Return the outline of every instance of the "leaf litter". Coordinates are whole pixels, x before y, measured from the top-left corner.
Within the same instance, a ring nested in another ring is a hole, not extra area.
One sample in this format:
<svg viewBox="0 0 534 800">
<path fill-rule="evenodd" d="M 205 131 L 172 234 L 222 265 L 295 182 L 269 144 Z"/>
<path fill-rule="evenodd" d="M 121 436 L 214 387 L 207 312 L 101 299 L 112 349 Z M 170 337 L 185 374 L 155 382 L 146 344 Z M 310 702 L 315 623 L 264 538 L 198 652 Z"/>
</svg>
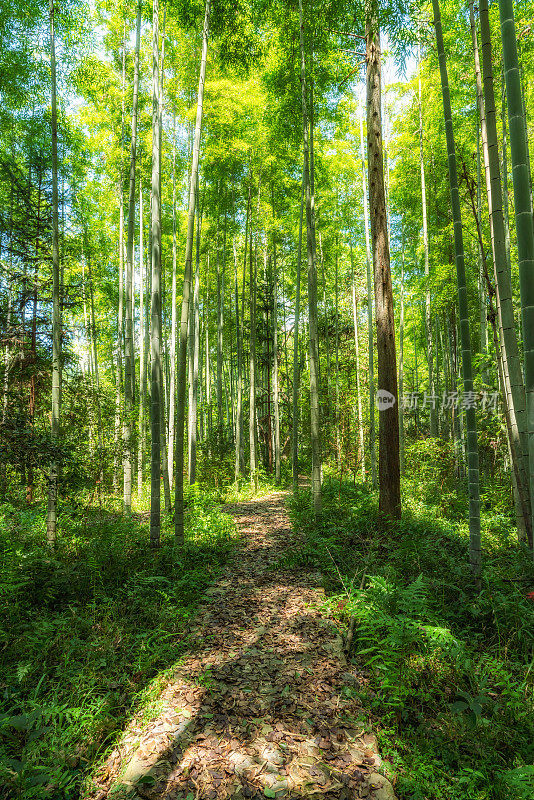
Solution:
<svg viewBox="0 0 534 800">
<path fill-rule="evenodd" d="M 121 740 L 97 774 L 90 800 L 120 800 L 127 797 L 149 800 L 197 800 L 314 798 L 328 800 L 395 800 L 392 784 L 378 771 L 381 765 L 375 735 L 366 732 L 368 716 L 351 689 L 365 682 L 365 675 L 345 661 L 341 638 L 332 623 L 319 612 L 325 597 L 317 574 L 275 569 L 294 539 L 281 492 L 227 508 L 240 528 L 241 545 L 222 577 L 207 592 L 197 617 L 193 654 L 181 660 L 160 691 L 157 718 L 147 722 L 140 716 L 133 718 Z"/>
</svg>

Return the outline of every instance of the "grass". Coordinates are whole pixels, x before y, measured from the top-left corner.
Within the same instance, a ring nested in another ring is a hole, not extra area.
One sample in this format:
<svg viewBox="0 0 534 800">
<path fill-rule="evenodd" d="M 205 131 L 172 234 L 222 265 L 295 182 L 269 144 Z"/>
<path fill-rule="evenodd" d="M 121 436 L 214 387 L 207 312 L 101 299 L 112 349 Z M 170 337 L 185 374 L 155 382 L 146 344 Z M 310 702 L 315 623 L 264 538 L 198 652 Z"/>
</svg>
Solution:
<svg viewBox="0 0 534 800">
<path fill-rule="evenodd" d="M 268 475 L 262 470 L 258 470 L 258 486 L 257 493 L 249 478 L 242 478 L 238 481 L 228 485 L 225 490 L 224 495 L 225 502 L 234 503 L 245 502 L 256 497 L 261 497 L 267 494 L 288 488 L 290 482 L 286 474 L 282 475 L 281 483 L 277 486 L 273 475 Z"/>
<path fill-rule="evenodd" d="M 230 517 L 221 513 L 213 496 L 191 490 L 187 523 L 188 541 L 184 548 L 176 550 L 169 522 L 163 526 L 161 547 L 155 551 L 148 548 L 148 520 L 141 514 L 128 521 L 114 511 L 112 502 L 102 509 L 64 508 L 60 522 L 61 535 L 54 553 L 45 546 L 44 509 L 38 505 L 28 508 L 0 505 L 0 621 L 0 798 L 77 798 L 92 765 L 110 749 L 128 716 L 156 700 L 159 675 L 178 661 L 189 648 L 189 633 L 197 604 L 206 587 L 217 577 L 235 542 L 235 527 Z"/>
<path fill-rule="evenodd" d="M 318 524 L 311 516 L 308 493 L 301 492 L 292 504 L 293 524 L 303 533 L 302 541 L 278 566 L 321 571 L 328 598 L 327 609 L 343 632 L 355 620 L 351 657 L 368 672 L 369 683 L 353 690 L 370 713 L 399 800 L 531 800 L 534 796 L 534 609 L 534 569 L 531 554 L 516 545 L 510 497 L 498 481 L 485 486 L 482 494 L 484 566 L 479 587 L 473 582 L 468 565 L 467 501 L 455 484 L 450 452 L 429 442 L 408 451 L 407 479 L 403 483 L 403 521 L 386 527 L 378 518 L 376 495 L 365 486 L 327 477 L 324 487 L 324 511 Z M 188 490 L 188 545 L 176 551 L 169 523 L 164 526 L 160 550 L 148 550 L 148 523 L 141 512 L 128 522 L 120 515 L 118 501 L 109 499 L 102 508 L 69 507 L 62 511 L 60 540 L 54 554 L 46 548 L 43 506 L 0 505 L 0 798 L 76 800 L 93 769 L 113 746 L 132 712 L 153 713 L 163 678 L 190 648 L 189 630 L 202 592 L 217 576 L 236 542 L 233 521 L 218 510 L 223 499 L 238 502 L 253 497 L 249 480 L 208 493 L 205 489 Z M 260 478 L 260 495 L 277 488 L 265 477 Z"/>
<path fill-rule="evenodd" d="M 468 532 L 466 528 L 466 500 L 452 487 L 436 478 L 436 455 L 428 452 L 433 465 L 433 480 L 423 468 L 407 470 L 412 478 L 403 485 L 403 521 L 386 527 L 378 520 L 376 495 L 364 486 L 327 479 L 324 488 L 324 511 L 318 525 L 310 515 L 308 495 L 302 494 L 293 502 L 293 523 L 304 533 L 303 544 L 285 558 L 286 566 L 320 570 L 328 597 L 327 608 L 344 632 L 353 619 L 352 658 L 370 674 L 369 688 L 357 690 L 363 706 L 371 710 L 383 755 L 400 800 L 531 800 L 534 796 L 534 598 L 534 568 L 531 555 L 515 543 L 510 511 L 498 487 L 485 487 L 483 523 L 484 566 L 479 588 L 474 583 L 468 567 Z"/>
</svg>

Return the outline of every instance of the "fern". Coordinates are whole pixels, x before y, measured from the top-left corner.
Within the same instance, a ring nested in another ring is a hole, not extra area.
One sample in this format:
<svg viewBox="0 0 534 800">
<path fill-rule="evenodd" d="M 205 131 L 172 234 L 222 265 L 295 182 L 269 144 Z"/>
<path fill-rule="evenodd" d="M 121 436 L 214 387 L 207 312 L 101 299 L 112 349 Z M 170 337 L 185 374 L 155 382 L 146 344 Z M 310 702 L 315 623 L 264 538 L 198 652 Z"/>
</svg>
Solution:
<svg viewBox="0 0 534 800">
<path fill-rule="evenodd" d="M 528 765 L 519 767 L 515 769 L 504 772 L 502 778 L 504 785 L 509 792 L 509 796 L 515 800 L 531 800 L 534 795 L 534 766 Z"/>
</svg>

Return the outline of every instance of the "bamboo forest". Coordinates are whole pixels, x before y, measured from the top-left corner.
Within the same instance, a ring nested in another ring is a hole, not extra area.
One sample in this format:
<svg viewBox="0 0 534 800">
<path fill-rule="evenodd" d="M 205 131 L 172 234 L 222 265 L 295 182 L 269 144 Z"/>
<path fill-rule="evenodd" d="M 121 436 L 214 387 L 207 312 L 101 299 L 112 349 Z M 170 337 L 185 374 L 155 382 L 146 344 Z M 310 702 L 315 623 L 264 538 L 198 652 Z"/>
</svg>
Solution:
<svg viewBox="0 0 534 800">
<path fill-rule="evenodd" d="M 0 2 L 0 800 L 534 800 L 534 0 L 49 0 Z"/>
</svg>

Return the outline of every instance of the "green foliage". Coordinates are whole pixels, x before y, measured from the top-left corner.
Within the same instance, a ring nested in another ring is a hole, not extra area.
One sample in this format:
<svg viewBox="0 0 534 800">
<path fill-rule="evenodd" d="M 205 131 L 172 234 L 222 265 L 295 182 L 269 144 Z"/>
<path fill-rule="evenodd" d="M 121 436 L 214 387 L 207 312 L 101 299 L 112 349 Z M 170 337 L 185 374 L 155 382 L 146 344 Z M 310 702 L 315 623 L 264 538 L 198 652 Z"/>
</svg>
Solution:
<svg viewBox="0 0 534 800">
<path fill-rule="evenodd" d="M 147 524 L 143 514 L 128 523 L 118 516 L 119 498 L 98 511 L 90 505 L 120 479 L 122 406 L 115 398 L 118 334 L 119 198 L 127 193 L 126 164 L 130 147 L 133 5 L 69 0 L 56 6 L 58 71 L 63 333 L 62 436 L 58 447 L 49 439 L 50 351 L 51 156 L 48 6 L 30 0 L 0 9 L 0 327 L 7 416 L 0 427 L 0 494 L 12 500 L 0 510 L 0 650 L 1 656 L 0 795 L 76 797 L 87 765 L 110 744 L 131 709 L 143 702 L 150 680 L 188 648 L 187 632 L 197 599 L 229 554 L 233 527 L 218 510 L 220 500 L 242 501 L 255 496 L 249 475 L 235 484 L 230 403 L 235 402 L 235 279 L 241 311 L 242 367 L 247 371 L 250 334 L 247 258 L 258 260 L 257 419 L 264 418 L 272 356 L 272 271 L 276 241 L 282 472 L 289 479 L 293 331 L 302 155 L 298 3 L 213 0 L 199 180 L 201 349 L 199 431 L 208 431 L 216 410 L 206 383 L 217 342 L 216 271 L 222 270 L 223 356 L 230 395 L 221 430 L 198 443 L 197 486 L 187 489 L 189 543 L 177 553 L 169 527 L 163 531 L 161 550 L 146 552 Z M 442 413 L 441 441 L 427 439 L 429 409 L 405 410 L 406 460 L 403 521 L 388 531 L 378 521 L 374 495 L 341 477 L 359 473 L 351 284 L 358 302 L 360 387 L 364 429 L 369 427 L 364 233 L 357 102 L 365 4 L 303 0 L 307 72 L 313 80 L 314 150 L 319 272 L 322 436 L 324 463 L 337 469 L 325 490 L 325 512 L 317 527 L 306 494 L 297 496 L 294 512 L 307 541 L 283 560 L 285 565 L 322 572 L 335 617 L 357 620 L 352 650 L 371 675 L 371 690 L 363 698 L 380 721 L 382 744 L 399 775 L 399 794 L 402 798 L 532 798 L 532 746 L 533 617 L 531 560 L 516 546 L 503 416 L 478 409 L 485 562 L 480 588 L 473 587 L 468 567 L 463 455 L 452 446 L 452 413 Z M 384 60 L 384 117 L 393 280 L 398 301 L 402 249 L 405 392 L 429 390 L 423 298 L 425 291 L 419 139 L 418 78 L 422 88 L 423 147 L 430 246 L 430 293 L 439 391 L 456 388 L 459 356 L 451 224 L 441 95 L 428 4 L 414 10 L 392 0 L 382 0 L 380 22 L 399 64 L 412 61 L 415 38 L 421 46 L 421 61 L 406 82 L 390 84 L 395 65 Z M 166 7 L 162 152 L 163 340 L 170 344 L 173 206 L 177 206 L 178 308 L 190 153 L 189 129 L 194 119 L 204 1 L 174 0 Z M 478 284 L 476 224 L 468 196 L 469 180 L 476 180 L 478 126 L 468 18 L 463 5 L 442 2 L 458 158 L 468 274 L 468 300 L 478 386 L 498 386 L 493 342 L 483 353 L 480 317 L 488 309 Z M 149 259 L 148 212 L 152 112 L 150 4 L 144 3 L 136 185 L 144 190 L 144 246 Z M 54 554 L 43 545 L 47 473 L 52 455 L 61 461 L 61 538 Z M 309 382 L 306 364 L 306 296 L 303 270 L 301 297 L 300 466 L 309 470 Z M 532 0 L 516 4 L 527 113 L 533 104 Z M 509 190 L 512 272 L 517 306 L 515 200 Z M 480 222 L 485 251 L 491 252 L 487 204 L 482 191 Z M 256 474 L 260 495 L 277 488 L 261 467 Z M 99 367 L 98 381 L 90 372 L 91 331 Z M 149 279 L 143 270 L 145 317 L 150 316 Z M 268 437 L 260 436 L 259 460 L 265 462 Z M 23 494 L 42 505 L 16 506 Z M 495 76 L 500 74 L 500 52 L 495 48 Z M 249 412 L 245 379 L 244 433 Z M 492 6 L 492 24 L 497 37 L 498 13 Z M 30 340 L 34 310 L 37 342 Z M 85 319 L 94 300 L 95 320 Z"/>
<path fill-rule="evenodd" d="M 534 766 L 524 766 L 505 772 L 502 779 L 504 788 L 509 794 L 514 796 L 518 800 L 529 800 L 534 794 Z"/>
<path fill-rule="evenodd" d="M 365 487 L 333 482 L 324 487 L 324 513 L 318 526 L 309 514 L 308 496 L 301 494 L 293 504 L 293 519 L 307 537 L 303 546 L 288 556 L 293 565 L 321 571 L 328 596 L 327 609 L 346 631 L 353 621 L 351 655 L 370 677 L 358 690 L 364 707 L 371 707 L 387 768 L 397 775 L 396 792 L 400 800 L 468 800 L 475 798 L 502 800 L 531 797 L 534 730 L 534 690 L 532 668 L 534 652 L 534 603 L 528 591 L 534 586 L 534 570 L 529 554 L 510 545 L 510 524 L 506 533 L 495 530 L 492 516 L 483 519 L 484 567 L 479 587 L 474 584 L 467 565 L 468 534 L 463 523 L 465 501 L 460 498 L 445 516 L 435 499 L 441 491 L 442 474 L 425 472 L 426 449 L 418 454 L 421 485 L 426 484 L 431 502 L 427 505 L 415 480 L 405 486 L 403 521 L 385 528 L 378 518 L 375 498 Z M 414 465 L 410 464 L 411 474 L 418 474 Z"/>
<path fill-rule="evenodd" d="M 257 496 L 261 496 L 280 489 L 274 482 L 274 476 L 266 473 L 264 469 L 260 467 L 257 471 L 258 483 L 258 491 L 256 496 L 255 487 L 252 484 L 250 478 L 241 478 L 237 483 L 235 482 L 227 486 L 225 493 L 225 498 L 227 502 L 244 502 Z"/>
<path fill-rule="evenodd" d="M 157 674 L 173 665 L 188 648 L 192 618 L 200 596 L 225 563 L 232 547 L 235 529 L 231 518 L 219 512 L 213 498 L 191 490 L 188 500 L 187 544 L 176 551 L 170 524 L 163 532 L 161 548 L 147 551 L 148 534 L 146 517 L 139 515 L 129 522 L 105 510 L 67 508 L 60 519 L 62 535 L 53 554 L 44 546 L 43 509 L 37 506 L 22 510 L 6 503 L 0 509 L 0 560 L 3 568 L 0 589 L 1 706 L 0 725 L 0 796 L 76 798 L 89 765 L 106 750 L 121 730 L 127 716 L 150 696 L 150 685 Z"/>
<path fill-rule="evenodd" d="M 235 447 L 227 431 L 223 430 L 219 432 L 215 431 L 198 445 L 197 456 L 197 469 L 199 481 L 213 489 L 218 489 L 228 484 L 232 479 L 234 471 L 235 457 Z"/>
</svg>

